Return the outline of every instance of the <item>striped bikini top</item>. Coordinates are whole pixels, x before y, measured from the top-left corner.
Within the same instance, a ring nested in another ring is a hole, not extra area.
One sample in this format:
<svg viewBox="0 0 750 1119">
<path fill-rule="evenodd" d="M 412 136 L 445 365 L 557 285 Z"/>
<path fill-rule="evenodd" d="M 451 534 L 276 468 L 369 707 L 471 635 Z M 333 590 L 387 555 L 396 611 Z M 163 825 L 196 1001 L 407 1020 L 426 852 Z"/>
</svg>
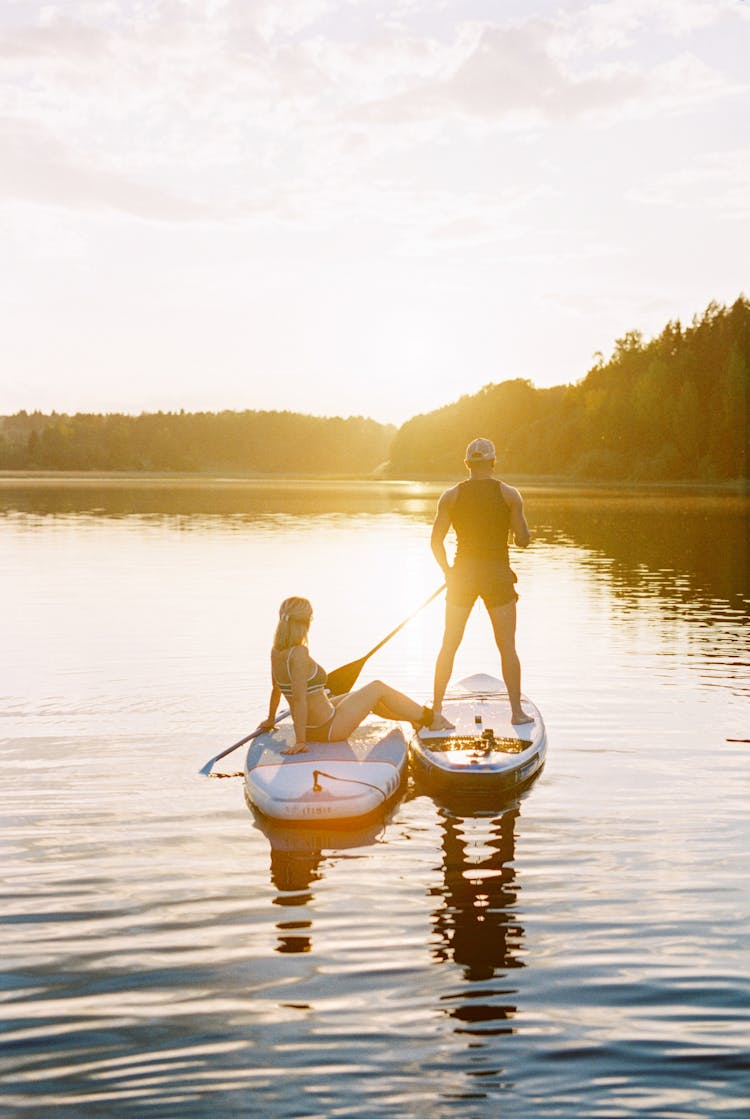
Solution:
<svg viewBox="0 0 750 1119">
<path fill-rule="evenodd" d="M 313 670 L 311 676 L 307 679 L 306 690 L 308 694 L 325 690 L 327 679 L 327 673 L 322 667 L 313 661 Z M 294 650 L 298 646 L 293 646 L 288 652 L 286 664 L 288 680 L 285 684 L 272 672 L 273 681 L 283 695 L 288 698 L 292 695 L 292 690 L 290 666 L 290 658 Z"/>
</svg>

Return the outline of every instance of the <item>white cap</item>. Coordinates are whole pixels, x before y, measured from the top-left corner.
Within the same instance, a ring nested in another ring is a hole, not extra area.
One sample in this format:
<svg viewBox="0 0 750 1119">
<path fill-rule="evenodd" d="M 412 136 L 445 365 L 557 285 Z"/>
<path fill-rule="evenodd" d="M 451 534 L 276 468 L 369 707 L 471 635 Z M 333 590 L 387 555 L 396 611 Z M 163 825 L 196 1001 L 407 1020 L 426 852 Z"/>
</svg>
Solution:
<svg viewBox="0 0 750 1119">
<path fill-rule="evenodd" d="M 494 444 L 489 439 L 483 438 L 476 438 L 467 446 L 465 458 L 468 463 L 491 462 L 495 460 L 496 456 Z"/>
</svg>

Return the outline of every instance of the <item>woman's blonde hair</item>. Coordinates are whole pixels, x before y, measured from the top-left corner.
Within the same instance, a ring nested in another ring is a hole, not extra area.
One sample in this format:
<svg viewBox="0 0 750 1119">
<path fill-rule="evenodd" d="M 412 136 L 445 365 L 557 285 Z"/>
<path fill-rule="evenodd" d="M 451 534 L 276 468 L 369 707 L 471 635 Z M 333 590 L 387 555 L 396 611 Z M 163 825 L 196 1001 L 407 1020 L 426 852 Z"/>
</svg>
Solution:
<svg viewBox="0 0 750 1119">
<path fill-rule="evenodd" d="M 273 648 L 277 650 L 285 649 L 297 645 L 306 645 L 308 632 L 312 616 L 312 607 L 309 601 L 301 597 L 293 596 L 284 600 L 279 609 L 279 619 L 273 641 Z"/>
</svg>

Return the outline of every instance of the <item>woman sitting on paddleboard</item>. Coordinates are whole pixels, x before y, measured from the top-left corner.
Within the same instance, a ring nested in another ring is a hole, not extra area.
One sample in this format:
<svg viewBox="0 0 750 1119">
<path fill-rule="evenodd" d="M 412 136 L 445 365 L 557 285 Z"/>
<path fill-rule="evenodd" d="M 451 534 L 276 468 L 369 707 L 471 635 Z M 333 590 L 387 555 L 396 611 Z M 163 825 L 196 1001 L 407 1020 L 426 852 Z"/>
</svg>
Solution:
<svg viewBox="0 0 750 1119">
<path fill-rule="evenodd" d="M 286 697 L 291 710 L 295 731 L 295 744 L 282 751 L 285 755 L 307 752 L 307 742 L 343 741 L 372 713 L 389 720 L 409 722 L 416 726 L 431 726 L 435 729 L 446 729 L 451 725 L 443 719 L 444 727 L 434 727 L 432 710 L 421 705 L 379 680 L 374 681 L 356 690 L 340 696 L 330 697 L 326 690 L 327 676 L 325 671 L 311 656 L 308 649 L 308 634 L 312 616 L 312 606 L 306 598 L 290 597 L 282 602 L 271 654 L 272 687 L 267 718 L 259 726 L 269 732 L 275 724 L 278 705 L 282 695 Z"/>
</svg>

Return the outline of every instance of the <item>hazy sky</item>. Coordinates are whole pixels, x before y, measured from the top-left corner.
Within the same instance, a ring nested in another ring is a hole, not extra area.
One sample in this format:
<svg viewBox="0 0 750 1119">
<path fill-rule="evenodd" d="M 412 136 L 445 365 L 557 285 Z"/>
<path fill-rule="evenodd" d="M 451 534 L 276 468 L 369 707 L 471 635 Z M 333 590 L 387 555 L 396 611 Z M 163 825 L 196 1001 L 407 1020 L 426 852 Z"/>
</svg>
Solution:
<svg viewBox="0 0 750 1119">
<path fill-rule="evenodd" d="M 0 252 L 2 283 L 0 414 L 24 408 L 61 411 L 279 409 L 325 414 L 361 414 L 396 423 L 496 381 L 525 376 L 540 386 L 576 380 L 630 328 L 652 336 L 671 318 L 689 319 L 712 299 L 729 302 L 750 289 L 750 4 L 739 0 L 605 0 L 561 3 L 527 0 L 0 0 Z"/>
</svg>

